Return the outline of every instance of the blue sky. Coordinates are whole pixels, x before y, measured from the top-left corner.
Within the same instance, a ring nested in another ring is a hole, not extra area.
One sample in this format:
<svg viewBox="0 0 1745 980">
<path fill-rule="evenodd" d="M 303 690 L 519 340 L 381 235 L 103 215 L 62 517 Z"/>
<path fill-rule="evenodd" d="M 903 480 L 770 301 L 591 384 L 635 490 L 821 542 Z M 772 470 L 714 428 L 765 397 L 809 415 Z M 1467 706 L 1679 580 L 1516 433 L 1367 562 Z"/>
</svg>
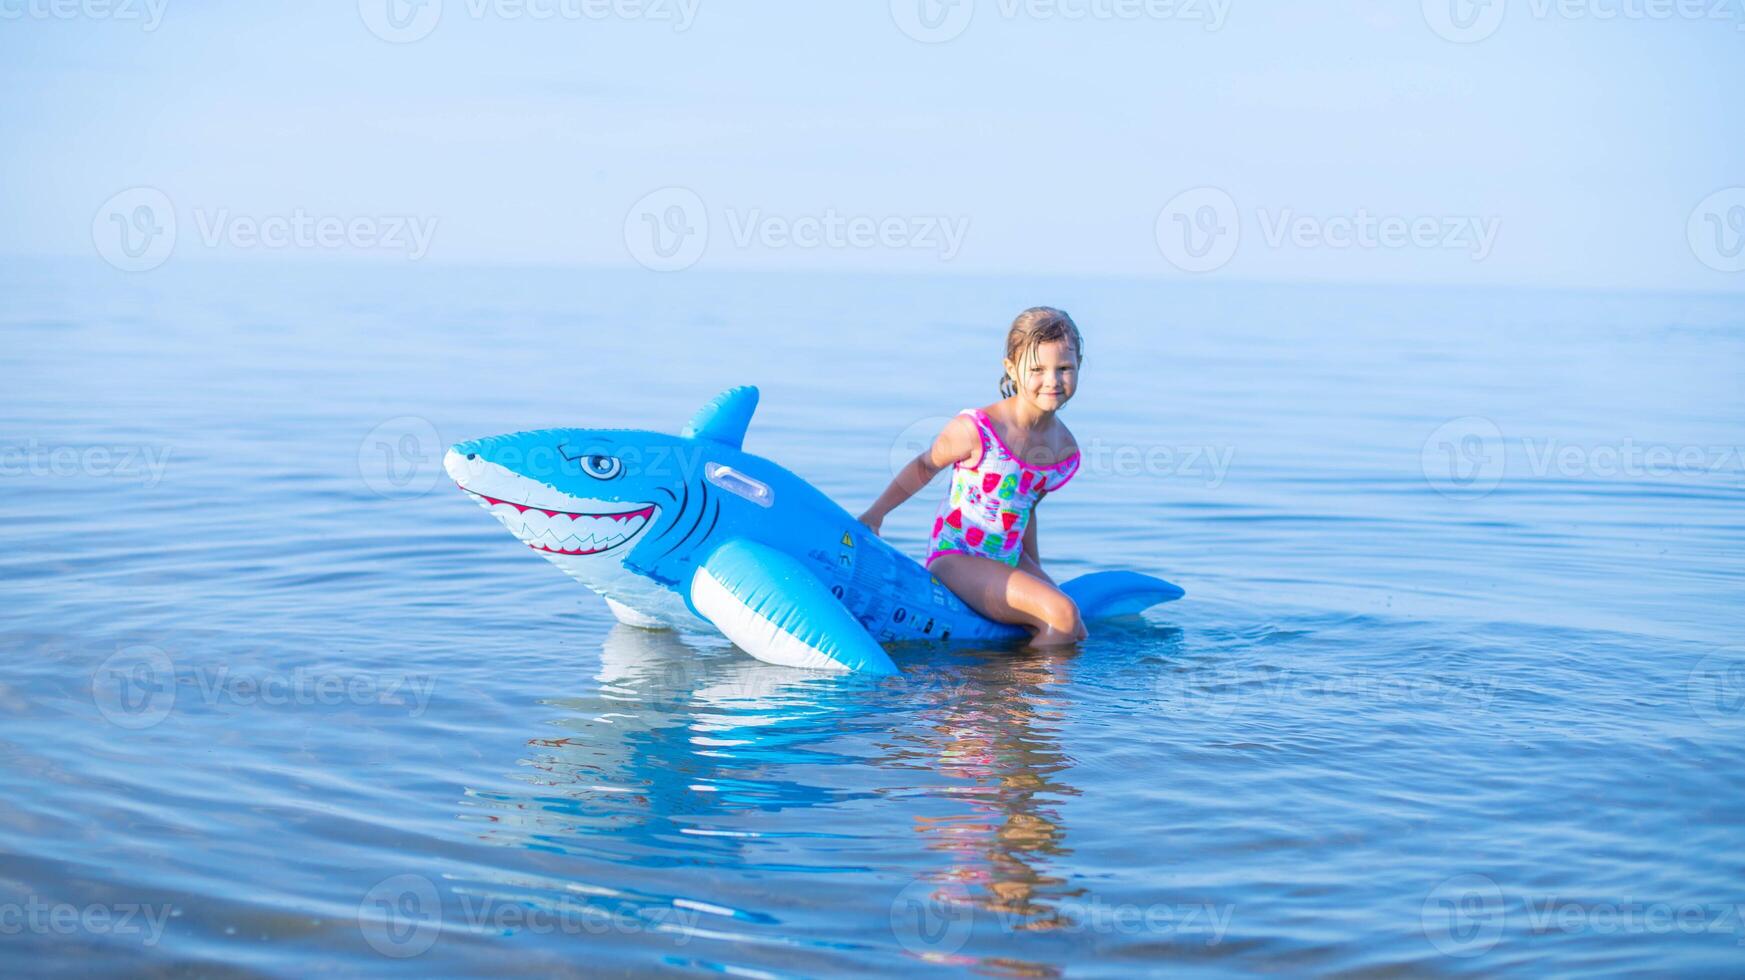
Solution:
<svg viewBox="0 0 1745 980">
<path fill-rule="evenodd" d="M 731 3 L 691 0 L 320 0 L 219 5 L 208 0 L 0 0 L 1 220 L 10 254 L 99 257 L 108 201 L 127 188 L 151 188 L 175 211 L 174 257 L 329 258 L 431 263 L 868 270 L 1290 280 L 1477 283 L 1743 290 L 1745 187 L 1745 0 L 1505 0 L 1316 5 L 1236 0 L 892 0 Z M 269 249 L 251 228 L 306 226 Z M 323 245 L 311 229 L 319 222 L 353 229 Z"/>
</svg>

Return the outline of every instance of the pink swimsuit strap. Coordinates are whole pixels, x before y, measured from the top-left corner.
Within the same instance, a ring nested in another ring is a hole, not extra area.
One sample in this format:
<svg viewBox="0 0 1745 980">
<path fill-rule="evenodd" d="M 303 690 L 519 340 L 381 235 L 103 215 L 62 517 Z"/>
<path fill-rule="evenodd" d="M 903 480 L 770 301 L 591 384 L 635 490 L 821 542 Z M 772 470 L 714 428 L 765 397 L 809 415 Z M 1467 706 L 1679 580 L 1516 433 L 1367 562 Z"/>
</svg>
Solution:
<svg viewBox="0 0 1745 980">
<path fill-rule="evenodd" d="M 1028 463 L 1011 450 L 999 435 L 990 418 L 980 409 L 965 409 L 976 422 L 979 428 L 986 432 L 1017 465 L 1029 469 L 1043 471 L 1058 471 L 1069 465 L 1081 454 L 1077 451 L 1073 452 L 1056 464 L 1045 466 Z M 978 468 L 982 461 L 978 459 Z"/>
</svg>

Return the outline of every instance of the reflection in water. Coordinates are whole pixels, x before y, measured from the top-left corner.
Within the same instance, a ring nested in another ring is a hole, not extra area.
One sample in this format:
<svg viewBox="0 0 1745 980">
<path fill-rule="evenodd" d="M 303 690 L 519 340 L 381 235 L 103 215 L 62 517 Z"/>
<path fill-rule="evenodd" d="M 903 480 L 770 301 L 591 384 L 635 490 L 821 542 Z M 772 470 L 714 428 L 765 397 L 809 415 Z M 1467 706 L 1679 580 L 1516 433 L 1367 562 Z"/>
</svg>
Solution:
<svg viewBox="0 0 1745 980">
<path fill-rule="evenodd" d="M 946 867 L 928 877 L 952 884 L 939 895 L 989 912 L 1007 929 L 1044 930 L 1061 925 L 1060 913 L 1048 901 L 1059 896 L 1064 880 L 1040 870 L 1049 859 L 1069 854 L 1055 800 L 1078 792 L 1058 777 L 1070 764 L 1057 739 L 1067 653 L 1005 654 L 958 674 L 959 680 L 935 687 L 945 695 L 923 710 L 927 722 L 913 729 L 923 734 L 910 761 L 929 764 L 956 782 L 945 794 L 968 807 L 964 812 L 915 821 L 930 850 L 948 855 Z"/>
<path fill-rule="evenodd" d="M 1060 777 L 1072 764 L 1057 740 L 1071 654 L 916 647 L 903 676 L 881 679 L 811 673 L 756 662 L 719 639 L 618 625 L 606 636 L 594 692 L 547 702 L 564 713 L 550 724 L 562 732 L 528 739 L 524 794 L 470 792 L 463 818 L 483 821 L 483 839 L 514 847 L 655 869 L 702 866 L 757 871 L 933 882 L 985 913 L 978 921 L 1007 930 L 1049 930 L 1060 926 L 1065 880 L 1047 867 L 1067 851 L 1057 802 L 1078 792 Z M 770 915 L 728 908 L 732 897 L 641 895 L 639 908 L 704 903 L 731 914 L 740 927 L 777 921 Z M 920 847 L 895 849 L 884 832 L 894 817 L 918 831 Z M 1002 958 L 1001 969 L 1029 973 L 1042 968 Z"/>
<path fill-rule="evenodd" d="M 760 663 L 735 652 L 722 641 L 669 631 L 647 631 L 619 624 L 612 629 L 602 646 L 597 690 L 589 695 L 547 700 L 565 714 L 548 722 L 564 732 L 529 739 L 525 780 L 537 788 L 525 798 L 473 794 L 473 801 L 491 810 L 489 837 L 523 846 L 654 866 L 698 862 L 698 848 L 715 851 L 714 860 L 731 860 L 735 846 L 732 836 L 710 830 L 708 817 L 729 811 L 802 808 L 848 795 L 843 791 L 810 787 L 756 768 L 786 747 L 790 754 L 804 753 L 810 718 L 830 709 L 805 694 L 806 687 L 830 682 L 830 677 Z"/>
</svg>

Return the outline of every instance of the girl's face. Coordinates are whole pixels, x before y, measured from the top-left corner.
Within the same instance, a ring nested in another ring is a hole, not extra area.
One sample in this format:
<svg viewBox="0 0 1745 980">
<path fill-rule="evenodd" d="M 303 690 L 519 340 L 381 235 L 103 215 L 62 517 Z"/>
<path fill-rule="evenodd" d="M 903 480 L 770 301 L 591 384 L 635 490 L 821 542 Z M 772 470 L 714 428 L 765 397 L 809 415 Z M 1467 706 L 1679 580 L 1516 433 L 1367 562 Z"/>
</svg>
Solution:
<svg viewBox="0 0 1745 980">
<path fill-rule="evenodd" d="M 1037 345 L 1022 364 L 1015 364 L 1010 358 L 1004 361 L 1005 370 L 1014 381 L 1019 396 L 1046 411 L 1056 411 L 1071 398 L 1076 389 L 1078 373 L 1078 361 L 1076 353 L 1069 340 L 1047 342 Z"/>
</svg>

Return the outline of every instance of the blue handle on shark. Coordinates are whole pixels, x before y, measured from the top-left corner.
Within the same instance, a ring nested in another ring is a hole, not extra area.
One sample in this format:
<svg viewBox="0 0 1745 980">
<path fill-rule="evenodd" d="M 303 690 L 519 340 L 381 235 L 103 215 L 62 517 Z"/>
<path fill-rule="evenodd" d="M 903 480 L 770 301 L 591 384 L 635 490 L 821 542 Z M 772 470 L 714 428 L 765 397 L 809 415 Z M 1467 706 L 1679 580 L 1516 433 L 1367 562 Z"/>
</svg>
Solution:
<svg viewBox="0 0 1745 980">
<path fill-rule="evenodd" d="M 455 445 L 445 456 L 445 468 L 461 488 L 499 519 L 516 537 L 605 599 L 614 616 L 633 626 L 718 631 L 759 660 L 796 667 L 887 674 L 897 671 L 880 644 L 912 640 L 1001 642 L 1026 638 L 1027 630 L 987 619 L 968 607 L 911 557 L 899 553 L 832 500 L 792 472 L 741 447 L 759 396 L 754 386 L 726 390 L 698 411 L 678 436 L 633 429 L 547 429 L 486 438 Z M 1136 612 L 1183 596 L 1181 588 L 1130 570 L 1086 574 L 1061 585 L 1087 621 Z"/>
</svg>

